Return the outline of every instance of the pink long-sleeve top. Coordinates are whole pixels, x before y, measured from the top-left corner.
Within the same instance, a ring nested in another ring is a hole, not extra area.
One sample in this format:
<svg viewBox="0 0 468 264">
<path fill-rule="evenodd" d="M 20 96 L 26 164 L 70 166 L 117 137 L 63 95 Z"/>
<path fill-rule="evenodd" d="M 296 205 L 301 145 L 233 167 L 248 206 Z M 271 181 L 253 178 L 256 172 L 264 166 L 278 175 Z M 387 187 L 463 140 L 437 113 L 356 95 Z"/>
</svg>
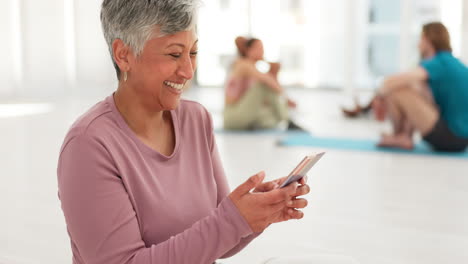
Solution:
<svg viewBox="0 0 468 264">
<path fill-rule="evenodd" d="M 193 263 L 213 263 L 216 259 L 232 256 L 243 248 L 256 236 L 228 196 L 229 190 L 215 142 L 210 114 L 200 104 L 182 99 L 179 107 L 171 112 L 175 132 L 176 144 L 173 154 L 169 156 L 162 155 L 140 141 L 124 120 L 115 105 L 112 95 L 94 106 L 74 123 L 66 136 L 61 151 L 58 166 L 58 190 L 72 246 L 74 264 L 91 263 L 107 264 L 114 263 L 150 264 Z"/>
</svg>

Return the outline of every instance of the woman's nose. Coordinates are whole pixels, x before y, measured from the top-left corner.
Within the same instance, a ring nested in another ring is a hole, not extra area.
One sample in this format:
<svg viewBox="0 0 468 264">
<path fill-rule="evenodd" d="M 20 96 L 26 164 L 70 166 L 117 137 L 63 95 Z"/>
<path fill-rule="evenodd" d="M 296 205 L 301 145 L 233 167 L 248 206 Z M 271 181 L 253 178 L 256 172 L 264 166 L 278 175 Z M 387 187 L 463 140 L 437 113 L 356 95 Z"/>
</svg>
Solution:
<svg viewBox="0 0 468 264">
<path fill-rule="evenodd" d="M 177 74 L 187 80 L 189 80 L 193 78 L 194 70 L 193 63 L 192 65 L 192 61 L 189 56 L 188 58 L 184 58 L 179 65 L 178 71 Z"/>
</svg>

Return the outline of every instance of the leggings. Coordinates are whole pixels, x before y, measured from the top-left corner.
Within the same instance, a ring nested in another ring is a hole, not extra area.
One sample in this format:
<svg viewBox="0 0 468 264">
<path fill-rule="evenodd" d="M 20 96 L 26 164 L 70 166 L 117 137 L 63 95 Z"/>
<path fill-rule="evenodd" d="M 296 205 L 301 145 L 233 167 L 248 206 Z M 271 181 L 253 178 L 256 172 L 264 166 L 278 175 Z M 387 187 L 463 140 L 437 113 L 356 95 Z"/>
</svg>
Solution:
<svg viewBox="0 0 468 264">
<path fill-rule="evenodd" d="M 258 82 L 254 82 L 237 102 L 225 106 L 224 113 L 224 128 L 232 130 L 242 130 L 265 129 L 275 128 L 279 123 L 288 119 L 288 109 L 286 100 L 280 95 L 275 92 L 262 83 Z"/>
</svg>

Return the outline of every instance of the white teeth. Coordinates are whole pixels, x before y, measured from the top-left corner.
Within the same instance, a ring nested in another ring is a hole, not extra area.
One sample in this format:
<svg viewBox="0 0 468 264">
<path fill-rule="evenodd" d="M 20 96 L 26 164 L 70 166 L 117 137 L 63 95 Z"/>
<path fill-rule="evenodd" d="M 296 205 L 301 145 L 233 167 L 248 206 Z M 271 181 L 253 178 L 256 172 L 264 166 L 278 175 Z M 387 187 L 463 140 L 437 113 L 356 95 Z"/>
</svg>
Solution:
<svg viewBox="0 0 468 264">
<path fill-rule="evenodd" d="M 164 85 L 165 84 L 179 90 L 182 90 L 184 86 L 183 82 L 182 84 L 173 83 L 168 81 L 164 81 Z"/>
</svg>

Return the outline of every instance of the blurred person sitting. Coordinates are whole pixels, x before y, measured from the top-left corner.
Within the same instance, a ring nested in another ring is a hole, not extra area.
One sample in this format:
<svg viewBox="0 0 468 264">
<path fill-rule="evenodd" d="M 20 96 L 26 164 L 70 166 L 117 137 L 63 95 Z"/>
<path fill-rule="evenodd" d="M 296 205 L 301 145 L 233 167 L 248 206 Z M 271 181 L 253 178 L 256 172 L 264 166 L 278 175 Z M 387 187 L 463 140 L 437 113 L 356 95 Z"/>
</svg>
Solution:
<svg viewBox="0 0 468 264">
<path fill-rule="evenodd" d="M 383 84 L 373 102 L 377 118 L 382 120 L 387 112 L 392 122 L 393 134 L 383 134 L 377 146 L 410 149 L 414 148 L 413 137 L 414 130 L 422 134 L 423 140 L 427 142 L 437 151 L 457 152 L 465 150 L 468 143 L 468 68 L 459 60 L 453 56 L 450 41 L 449 32 L 443 24 L 438 22 L 433 22 L 423 26 L 419 44 L 419 49 L 423 59 L 419 66 L 412 70 L 394 75 L 385 79 Z"/>
<path fill-rule="evenodd" d="M 278 73 L 280 69 L 280 64 L 276 63 L 268 62 L 269 68 L 269 72 L 263 72 L 257 69 L 257 64 L 263 62 L 264 51 L 262 41 L 255 38 L 236 37 L 235 42 L 238 52 L 238 56 L 229 69 L 227 81 L 225 87 L 224 129 L 241 130 L 268 129 L 277 127 L 281 122 L 286 121 L 288 130 L 303 130 L 290 119 L 288 107 L 296 108 L 296 103 L 287 97 L 286 97 L 284 89 L 278 82 Z"/>
<path fill-rule="evenodd" d="M 263 183 L 264 173 L 258 173 L 230 192 L 217 148 L 210 113 L 200 104 L 180 98 L 186 84 L 193 76 L 196 65 L 198 39 L 195 25 L 198 0 L 104 0 L 101 9 L 101 23 L 118 79 L 117 90 L 77 119 L 65 137 L 60 153 L 57 171 L 58 177 L 58 192 L 70 239 L 74 264 L 91 263 L 101 264 L 120 263 L 139 264 L 162 263 L 168 264 L 191 263 L 210 264 L 221 258 L 229 257 L 237 253 L 271 224 L 304 217 L 300 209 L 306 207 L 308 201 L 297 197 L 310 192 L 304 180 L 282 188 L 276 188 L 284 179 Z"/>
</svg>

